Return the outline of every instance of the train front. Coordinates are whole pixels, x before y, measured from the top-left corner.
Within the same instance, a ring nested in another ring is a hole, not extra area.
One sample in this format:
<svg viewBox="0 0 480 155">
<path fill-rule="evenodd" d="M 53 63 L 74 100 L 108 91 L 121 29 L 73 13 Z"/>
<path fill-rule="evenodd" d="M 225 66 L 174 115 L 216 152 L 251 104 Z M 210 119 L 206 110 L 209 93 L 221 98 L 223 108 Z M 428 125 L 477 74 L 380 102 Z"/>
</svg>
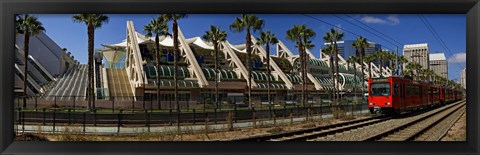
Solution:
<svg viewBox="0 0 480 155">
<path fill-rule="evenodd" d="M 383 113 L 393 109 L 392 103 L 391 88 L 392 87 L 391 82 L 392 78 L 370 78 L 368 84 L 368 94 L 369 92 L 368 101 L 368 106 L 371 113 L 383 112 L 381 113 Z"/>
</svg>

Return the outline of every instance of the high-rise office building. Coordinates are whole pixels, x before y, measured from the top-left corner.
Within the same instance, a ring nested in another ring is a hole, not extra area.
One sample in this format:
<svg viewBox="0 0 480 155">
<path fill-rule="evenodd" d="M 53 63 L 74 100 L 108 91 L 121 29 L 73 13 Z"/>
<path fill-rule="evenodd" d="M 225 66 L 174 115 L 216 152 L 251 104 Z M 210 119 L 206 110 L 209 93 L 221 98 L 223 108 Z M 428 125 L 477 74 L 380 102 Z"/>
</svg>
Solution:
<svg viewBox="0 0 480 155">
<path fill-rule="evenodd" d="M 408 44 L 404 45 L 403 49 L 403 53 L 404 57 L 409 61 L 407 62 L 413 62 L 418 63 L 425 69 L 429 69 L 429 48 L 427 43 L 424 43 L 420 44 Z M 408 64 L 404 64 L 405 67 Z"/>
<path fill-rule="evenodd" d="M 430 54 L 429 57 L 430 63 L 429 61 L 430 69 L 434 71 L 434 73 L 442 77 L 447 78 L 448 78 L 448 63 L 447 61 L 444 53 L 433 53 L 435 54 Z"/>
<path fill-rule="evenodd" d="M 461 77 L 460 80 L 462 81 L 460 81 L 462 88 L 466 89 L 466 68 L 464 68 L 461 72 Z"/>
</svg>

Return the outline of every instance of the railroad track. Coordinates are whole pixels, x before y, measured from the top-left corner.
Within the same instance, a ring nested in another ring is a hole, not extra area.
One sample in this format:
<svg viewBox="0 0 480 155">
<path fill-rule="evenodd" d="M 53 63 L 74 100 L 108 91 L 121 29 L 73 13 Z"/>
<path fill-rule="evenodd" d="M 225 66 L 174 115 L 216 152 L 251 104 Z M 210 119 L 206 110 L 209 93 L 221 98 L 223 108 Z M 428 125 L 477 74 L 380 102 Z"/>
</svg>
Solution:
<svg viewBox="0 0 480 155">
<path fill-rule="evenodd" d="M 322 136 L 314 138 L 309 139 L 306 141 L 371 141 L 380 140 L 393 141 L 396 139 L 384 138 L 389 135 L 413 125 L 439 114 L 444 116 L 450 112 L 454 109 L 457 109 L 464 105 L 465 105 L 465 101 L 460 101 L 455 103 L 444 106 L 422 113 L 409 116 L 402 117 L 391 119 L 390 120 L 355 129 L 354 130 L 338 133 L 334 135 Z M 411 133 L 416 135 L 410 135 L 409 137 L 405 138 L 398 137 L 400 141 L 407 140 L 411 138 L 410 136 L 415 137 L 423 131 L 419 131 L 419 130 L 423 128 L 418 128 L 417 132 L 413 133 L 413 129 Z M 423 125 L 424 128 L 428 127 L 428 125 Z M 408 133 L 403 136 L 409 135 Z"/>
<path fill-rule="evenodd" d="M 446 119 L 453 115 L 459 117 L 465 110 L 465 102 L 464 102 L 449 108 L 427 116 L 417 119 L 391 130 L 383 132 L 383 133 L 369 138 L 366 140 L 389 141 L 410 141 L 414 140 L 422 135 Z M 426 136 L 422 136 L 422 139 L 426 139 Z"/>
<path fill-rule="evenodd" d="M 300 140 L 304 137 L 314 134 L 320 134 L 317 132 L 334 132 L 340 130 L 347 130 L 353 128 L 354 128 L 360 124 L 364 124 L 364 125 L 377 123 L 383 121 L 390 119 L 392 117 L 379 116 L 375 116 L 377 117 L 373 117 L 355 120 L 339 123 L 329 125 L 314 127 L 306 129 L 303 129 L 285 132 L 275 134 L 263 135 L 256 136 L 238 139 L 232 140 L 233 141 L 275 141 L 296 140 Z"/>
<path fill-rule="evenodd" d="M 420 122 L 439 113 L 443 113 L 452 112 L 452 107 L 457 109 L 463 105 L 465 101 L 460 101 L 455 103 L 433 109 L 426 109 L 412 113 L 396 116 L 381 116 L 357 120 L 335 124 L 330 125 L 298 130 L 275 134 L 257 136 L 233 140 L 236 141 L 353 141 L 376 140 L 382 139 L 388 133 L 394 133 L 399 130 L 411 126 L 416 122 Z M 418 137 L 422 131 L 418 131 L 413 137 Z M 386 131 L 379 134 L 377 131 Z M 436 125 L 438 122 L 430 125 Z"/>
</svg>

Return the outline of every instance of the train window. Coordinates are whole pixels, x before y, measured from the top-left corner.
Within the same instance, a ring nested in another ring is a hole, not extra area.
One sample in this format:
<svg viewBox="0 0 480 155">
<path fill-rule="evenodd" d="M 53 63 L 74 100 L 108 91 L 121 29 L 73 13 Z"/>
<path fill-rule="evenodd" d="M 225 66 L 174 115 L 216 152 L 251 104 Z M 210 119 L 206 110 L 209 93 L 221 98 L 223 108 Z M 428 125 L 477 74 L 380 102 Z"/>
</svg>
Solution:
<svg viewBox="0 0 480 155">
<path fill-rule="evenodd" d="M 390 94 L 390 83 L 374 83 L 370 85 L 370 96 L 389 96 Z"/>
<path fill-rule="evenodd" d="M 411 95 L 411 96 L 415 95 L 419 95 L 421 92 L 420 88 L 418 87 L 420 86 L 411 85 L 407 85 L 406 88 L 407 95 Z"/>
<path fill-rule="evenodd" d="M 394 84 L 393 94 L 394 96 L 398 96 L 399 94 L 399 84 L 397 83 Z"/>
</svg>

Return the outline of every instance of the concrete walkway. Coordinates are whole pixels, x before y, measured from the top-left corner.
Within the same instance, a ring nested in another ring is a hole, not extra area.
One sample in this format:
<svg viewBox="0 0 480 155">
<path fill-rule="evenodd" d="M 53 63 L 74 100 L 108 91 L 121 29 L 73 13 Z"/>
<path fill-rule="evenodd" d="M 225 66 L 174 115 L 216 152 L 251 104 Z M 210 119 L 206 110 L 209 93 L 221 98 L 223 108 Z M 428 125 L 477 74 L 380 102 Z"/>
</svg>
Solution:
<svg viewBox="0 0 480 155">
<path fill-rule="evenodd" d="M 177 133 L 178 126 L 174 124 L 170 126 L 158 126 L 147 128 L 149 127 L 110 127 L 88 126 L 85 127 L 85 134 L 91 134 L 110 135 L 115 134 L 128 135 L 132 135 L 150 132 L 157 133 L 161 133 L 170 134 Z M 59 134 L 63 133 L 67 127 L 70 131 L 69 134 L 74 133 L 83 133 L 84 131 L 83 126 L 64 126 L 56 125 L 54 131 L 53 126 L 47 125 L 25 125 L 23 129 L 21 124 L 16 126 L 19 133 L 23 132 L 36 133 L 55 133 Z M 201 125 L 184 125 L 180 126 L 181 133 L 188 133 L 204 131 L 208 128 L 208 131 L 219 131 L 228 129 L 228 124 L 222 123 L 217 124 Z M 270 120 L 260 120 L 256 121 L 256 127 L 273 126 L 274 124 L 279 125 L 285 125 L 291 123 L 297 123 L 306 121 L 306 117 L 298 117 L 290 119 L 283 119 Z M 233 127 L 236 129 L 249 128 L 253 127 L 253 122 L 243 122 L 233 123 Z M 360 114 L 368 114 L 370 110 L 363 110 L 361 111 L 357 111 L 353 112 L 357 115 Z M 321 116 L 321 119 L 331 118 L 334 116 L 331 114 L 327 114 Z M 313 116 L 308 119 L 319 120 L 320 116 Z M 347 113 L 347 115 L 351 115 L 351 113 Z"/>
</svg>

